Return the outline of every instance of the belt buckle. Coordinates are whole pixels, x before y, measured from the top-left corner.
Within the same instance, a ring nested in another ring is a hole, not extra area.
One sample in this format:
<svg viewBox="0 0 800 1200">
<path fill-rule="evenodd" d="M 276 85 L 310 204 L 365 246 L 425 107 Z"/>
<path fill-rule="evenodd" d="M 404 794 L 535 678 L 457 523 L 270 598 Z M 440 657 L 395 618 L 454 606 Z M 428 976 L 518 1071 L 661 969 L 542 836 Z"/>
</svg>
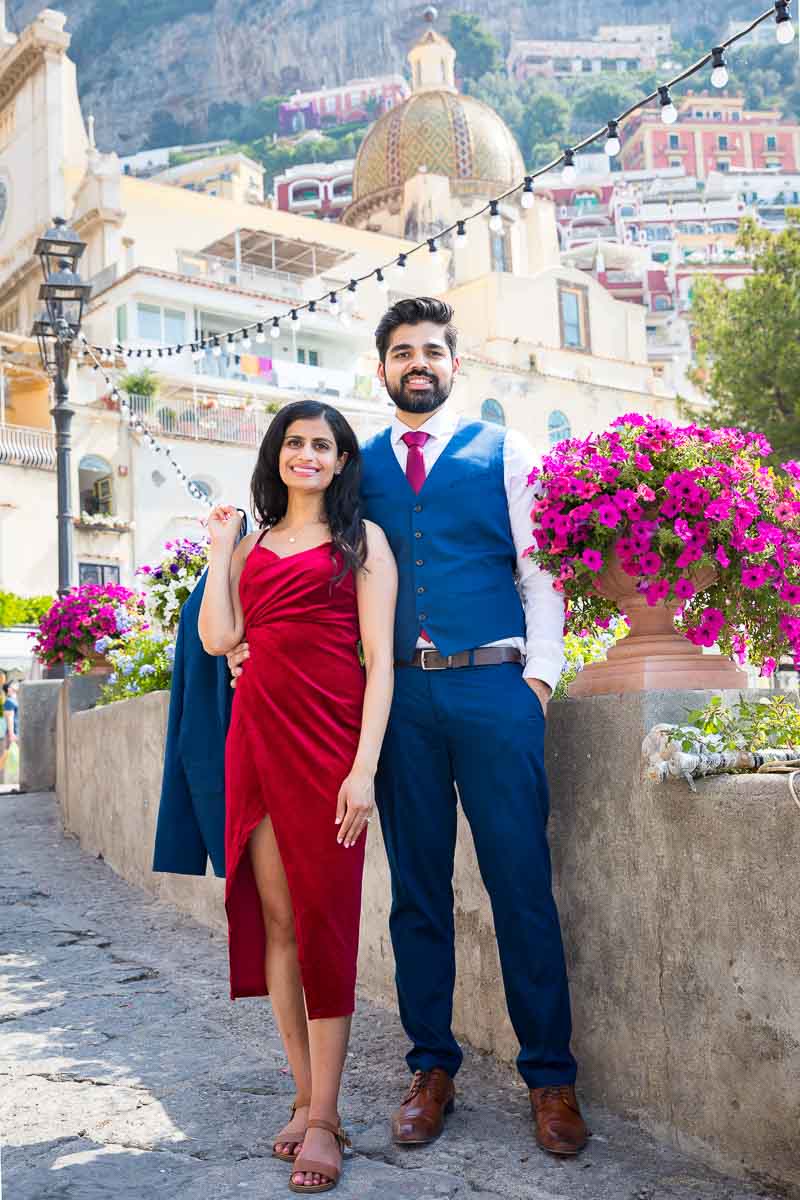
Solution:
<svg viewBox="0 0 800 1200">
<path fill-rule="evenodd" d="M 426 655 L 433 654 L 439 654 L 438 650 L 434 648 L 422 649 L 420 652 L 420 664 L 423 671 L 437 670 L 446 669 L 447 665 L 446 662 L 438 666 L 428 666 L 426 660 Z"/>
</svg>

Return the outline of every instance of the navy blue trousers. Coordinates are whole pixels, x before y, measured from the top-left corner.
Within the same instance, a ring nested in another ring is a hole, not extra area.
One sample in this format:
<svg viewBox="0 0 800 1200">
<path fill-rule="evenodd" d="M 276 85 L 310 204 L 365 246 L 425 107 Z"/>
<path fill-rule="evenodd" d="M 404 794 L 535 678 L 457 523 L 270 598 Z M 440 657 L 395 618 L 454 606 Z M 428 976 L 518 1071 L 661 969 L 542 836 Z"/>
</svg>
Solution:
<svg viewBox="0 0 800 1200">
<path fill-rule="evenodd" d="M 392 881 L 391 933 L 396 962 L 396 982 L 401 1020 L 413 1047 L 406 1059 L 411 1071 L 441 1067 L 454 1077 L 463 1058 L 451 1028 L 455 964 L 452 878 L 457 824 L 455 785 L 471 829 L 482 879 L 490 897 L 510 1019 L 520 1043 L 519 1070 L 529 1088 L 575 1081 L 576 1065 L 569 1048 L 571 1032 L 570 1005 L 559 919 L 552 894 L 550 857 L 546 834 L 548 793 L 543 754 L 544 724 L 541 706 L 516 664 L 422 672 L 419 668 L 397 668 L 392 709 L 377 776 L 376 793 Z"/>
</svg>

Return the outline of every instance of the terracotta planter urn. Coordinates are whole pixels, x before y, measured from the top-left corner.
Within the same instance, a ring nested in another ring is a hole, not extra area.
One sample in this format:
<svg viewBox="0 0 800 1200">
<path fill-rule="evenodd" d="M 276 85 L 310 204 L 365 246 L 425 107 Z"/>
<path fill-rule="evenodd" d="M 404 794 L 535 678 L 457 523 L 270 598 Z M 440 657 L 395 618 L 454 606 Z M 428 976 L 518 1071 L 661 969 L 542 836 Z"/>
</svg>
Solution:
<svg viewBox="0 0 800 1200">
<path fill-rule="evenodd" d="M 615 555 L 594 582 L 602 595 L 615 601 L 631 626 L 630 634 L 610 649 L 606 661 L 592 664 L 583 669 L 568 688 L 568 696 L 574 697 L 658 690 L 692 690 L 741 689 L 747 687 L 747 675 L 726 656 L 706 653 L 675 630 L 674 617 L 680 605 L 678 601 L 663 602 L 651 607 L 637 588 L 637 579 L 628 575 Z M 713 567 L 694 573 L 693 581 L 698 591 L 710 585 L 714 579 Z"/>
<path fill-rule="evenodd" d="M 82 650 L 82 657 L 90 662 L 91 666 L 83 673 L 93 676 L 110 675 L 114 669 L 114 666 L 110 659 L 97 652 L 92 648 L 84 647 Z"/>
</svg>

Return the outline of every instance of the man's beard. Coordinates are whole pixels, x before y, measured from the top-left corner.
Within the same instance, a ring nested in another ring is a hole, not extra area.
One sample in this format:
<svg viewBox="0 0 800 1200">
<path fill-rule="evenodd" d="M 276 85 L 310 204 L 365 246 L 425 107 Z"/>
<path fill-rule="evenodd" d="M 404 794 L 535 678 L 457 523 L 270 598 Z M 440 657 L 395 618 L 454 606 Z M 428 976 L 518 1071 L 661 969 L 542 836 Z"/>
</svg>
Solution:
<svg viewBox="0 0 800 1200">
<path fill-rule="evenodd" d="M 443 385 L 432 375 L 425 372 L 413 372 L 403 378 L 399 385 L 391 385 L 386 380 L 386 388 L 390 397 L 400 411 L 411 413 L 425 413 L 432 412 L 439 408 L 448 398 L 452 389 L 452 377 L 447 385 Z M 410 390 L 405 387 L 406 380 L 417 377 L 429 380 L 432 385 L 429 390 L 419 391 Z"/>
</svg>

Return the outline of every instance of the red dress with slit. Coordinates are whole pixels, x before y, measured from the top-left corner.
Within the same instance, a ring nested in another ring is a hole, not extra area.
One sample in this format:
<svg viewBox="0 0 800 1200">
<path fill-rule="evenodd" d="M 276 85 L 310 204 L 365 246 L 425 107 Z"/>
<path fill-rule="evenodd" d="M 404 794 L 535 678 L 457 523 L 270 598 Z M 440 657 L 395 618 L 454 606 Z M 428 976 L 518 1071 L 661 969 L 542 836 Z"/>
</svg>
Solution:
<svg viewBox="0 0 800 1200">
<path fill-rule="evenodd" d="M 309 1018 L 337 1017 L 353 1013 L 365 834 L 349 849 L 337 843 L 335 819 L 338 791 L 353 765 L 360 733 L 365 679 L 357 648 L 359 635 L 355 586 L 352 571 L 333 584 L 343 565 L 330 542 L 283 558 L 257 543 L 243 566 L 239 587 L 250 656 L 236 687 L 226 749 L 226 908 L 228 920 L 231 998 L 269 994 L 265 971 L 265 928 L 248 849 L 249 836 L 267 815 L 271 818 L 293 905 L 300 968 Z"/>
</svg>

